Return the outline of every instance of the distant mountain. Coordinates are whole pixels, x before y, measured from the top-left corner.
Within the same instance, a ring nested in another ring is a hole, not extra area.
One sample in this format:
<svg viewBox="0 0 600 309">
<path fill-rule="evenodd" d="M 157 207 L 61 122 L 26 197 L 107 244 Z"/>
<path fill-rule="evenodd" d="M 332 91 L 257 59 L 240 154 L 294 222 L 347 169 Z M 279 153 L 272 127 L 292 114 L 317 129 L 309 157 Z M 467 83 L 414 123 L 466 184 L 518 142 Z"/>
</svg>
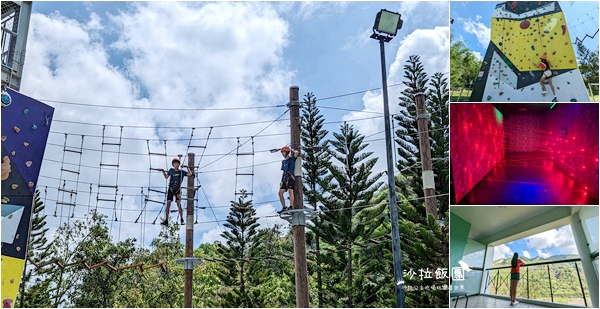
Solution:
<svg viewBox="0 0 600 309">
<path fill-rule="evenodd" d="M 579 255 L 573 254 L 569 254 L 565 255 L 557 255 L 546 258 L 542 258 L 538 256 L 532 259 L 529 259 L 523 256 L 518 257 L 526 264 L 546 262 L 559 261 L 579 258 Z M 506 258 L 504 259 L 500 259 L 493 261 L 492 267 L 497 267 L 510 266 L 512 258 Z"/>
</svg>

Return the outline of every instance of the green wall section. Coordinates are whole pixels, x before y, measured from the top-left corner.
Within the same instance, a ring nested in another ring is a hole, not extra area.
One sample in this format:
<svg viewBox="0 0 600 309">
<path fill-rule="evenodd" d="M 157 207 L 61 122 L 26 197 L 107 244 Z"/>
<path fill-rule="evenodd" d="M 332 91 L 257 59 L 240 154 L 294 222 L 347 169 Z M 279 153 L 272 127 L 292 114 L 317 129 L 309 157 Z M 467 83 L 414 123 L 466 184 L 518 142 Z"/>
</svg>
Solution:
<svg viewBox="0 0 600 309">
<path fill-rule="evenodd" d="M 470 230 L 471 224 L 460 217 L 456 215 L 452 212 L 450 212 L 450 270 L 453 267 L 459 267 L 458 261 L 462 259 L 463 255 L 467 242 L 468 237 Z"/>
</svg>

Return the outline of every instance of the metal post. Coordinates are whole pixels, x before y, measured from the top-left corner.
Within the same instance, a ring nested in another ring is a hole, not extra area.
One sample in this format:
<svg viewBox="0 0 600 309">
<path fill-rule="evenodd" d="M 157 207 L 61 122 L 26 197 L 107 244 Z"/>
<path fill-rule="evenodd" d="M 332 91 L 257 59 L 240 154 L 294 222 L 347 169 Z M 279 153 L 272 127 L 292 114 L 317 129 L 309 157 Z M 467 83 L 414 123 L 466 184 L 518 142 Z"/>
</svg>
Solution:
<svg viewBox="0 0 600 309">
<path fill-rule="evenodd" d="M 388 102 L 387 79 L 385 59 L 384 40 L 382 36 L 379 40 L 380 44 L 381 60 L 384 108 L 384 118 L 386 141 L 387 169 L 389 196 L 390 215 L 391 219 L 392 247 L 394 270 L 396 307 L 400 308 L 404 308 L 404 281 L 402 275 L 402 266 L 400 241 L 398 222 L 399 220 L 398 215 L 394 171 L 392 155 L 393 151 L 390 128 L 390 118 Z"/>
<path fill-rule="evenodd" d="M 530 299 L 529 283 L 529 275 L 528 277 L 529 271 L 528 273 L 529 268 L 527 266 L 526 270 L 527 286 L 527 298 Z"/>
<path fill-rule="evenodd" d="M 580 273 L 577 264 L 577 262 L 574 262 L 578 277 L 580 285 L 581 291 L 582 291 L 582 295 L 586 308 L 587 306 L 587 301 L 584 290 L 582 283 Z"/>
<path fill-rule="evenodd" d="M 296 303 L 296 307 L 301 308 L 309 308 L 306 252 L 305 223 L 301 222 L 293 227 L 294 247 L 295 271 Z M 299 108 L 300 106 L 298 93 L 300 89 L 296 86 L 291 86 L 289 92 L 290 101 L 288 105 L 290 110 L 290 120 L 291 142 L 292 149 L 300 151 L 300 113 Z M 295 175 L 294 198 L 294 202 L 293 209 L 303 209 L 303 188 L 301 175 Z M 300 216 L 304 217 L 303 211 Z"/>
<path fill-rule="evenodd" d="M 495 293 L 493 294 L 497 294 L 498 293 L 499 281 L 498 283 L 500 275 L 499 269 L 496 275 L 496 280 Z"/>
<path fill-rule="evenodd" d="M 551 279 L 550 270 L 550 264 L 548 264 L 547 267 L 549 283 L 551 296 L 551 301 L 554 302 L 553 299 L 553 295 Z"/>
<path fill-rule="evenodd" d="M 438 220 L 437 207 L 437 199 L 435 196 L 435 186 L 434 175 L 432 167 L 430 143 L 429 138 L 428 121 L 429 117 L 425 105 L 425 93 L 420 92 L 415 95 L 415 101 L 417 108 L 417 118 L 419 142 L 420 153 L 422 169 L 422 176 L 426 210 L 427 215 L 431 214 Z"/>
<path fill-rule="evenodd" d="M 187 187 L 187 205 L 186 228 L 186 237 L 185 258 L 193 258 L 193 234 L 194 198 L 195 194 L 194 185 L 194 178 L 195 153 L 188 153 L 188 169 L 193 175 L 187 178 L 188 182 Z M 191 268 L 187 267 L 184 270 L 184 307 L 188 308 L 192 308 L 192 290 L 193 266 Z"/>
</svg>

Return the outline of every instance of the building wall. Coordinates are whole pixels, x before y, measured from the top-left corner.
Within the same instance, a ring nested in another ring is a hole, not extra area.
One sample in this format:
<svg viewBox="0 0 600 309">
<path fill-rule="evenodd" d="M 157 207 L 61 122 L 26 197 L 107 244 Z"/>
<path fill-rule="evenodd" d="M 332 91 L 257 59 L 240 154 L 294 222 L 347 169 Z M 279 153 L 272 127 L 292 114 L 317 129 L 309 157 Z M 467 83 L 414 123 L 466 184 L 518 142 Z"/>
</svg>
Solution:
<svg viewBox="0 0 600 309">
<path fill-rule="evenodd" d="M 555 165 L 575 181 L 582 195 L 588 195 L 598 201 L 598 182 L 599 178 L 598 163 L 599 114 L 598 109 L 598 104 L 570 103 L 558 104 L 544 116 L 544 129 L 547 133 L 544 142 L 548 153 Z"/>
<path fill-rule="evenodd" d="M 450 111 L 451 123 L 451 160 L 453 175 L 453 183 L 457 202 L 461 200 L 486 174 L 501 161 L 505 154 L 504 141 L 503 116 L 492 104 L 474 103 L 468 103 L 462 104 L 456 103 L 451 105 Z"/>
<path fill-rule="evenodd" d="M 535 115 L 513 115 L 505 118 L 504 129 L 507 142 L 506 147 L 506 152 L 531 152 L 539 150 L 541 147 L 540 140 L 544 138 L 545 134 L 543 132 L 543 116 Z"/>
</svg>

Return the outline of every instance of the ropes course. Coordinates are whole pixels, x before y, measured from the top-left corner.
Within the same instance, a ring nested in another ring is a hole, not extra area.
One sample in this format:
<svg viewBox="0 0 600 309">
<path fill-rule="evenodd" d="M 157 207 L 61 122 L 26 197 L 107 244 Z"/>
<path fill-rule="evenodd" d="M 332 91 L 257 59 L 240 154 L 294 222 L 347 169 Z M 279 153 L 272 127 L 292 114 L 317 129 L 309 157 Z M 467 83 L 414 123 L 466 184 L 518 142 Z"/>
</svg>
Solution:
<svg viewBox="0 0 600 309">
<path fill-rule="evenodd" d="M 58 160 L 51 156 L 46 156 L 49 168 L 41 173 L 40 178 L 45 179 L 44 202 L 55 205 L 54 217 L 62 224 L 62 220 L 89 220 L 89 210 L 94 210 L 106 216 L 110 224 L 110 235 L 121 241 L 122 237 L 132 238 L 131 229 L 122 225 L 139 225 L 138 238 L 140 248 L 148 246 L 147 241 L 157 236 L 156 222 L 165 210 L 167 181 L 159 178 L 156 172 L 169 165 L 169 157 L 180 157 L 182 168 L 189 168 L 185 163 L 188 153 L 195 149 L 203 150 L 195 162 L 194 197 L 189 197 L 196 201 L 194 225 L 216 224 L 220 233 L 224 231 L 221 226 L 226 218 L 219 219 L 232 205 L 215 205 L 201 182 L 202 175 L 234 171 L 230 177 L 236 197 L 243 187 L 247 195 L 254 196 L 256 167 L 261 166 L 274 170 L 281 159 L 257 161 L 255 155 L 270 152 L 273 139 L 289 136 L 289 127 L 283 132 L 271 129 L 274 124 L 283 122 L 290 108 L 286 108 L 278 117 L 263 121 L 232 122 L 198 126 L 174 125 L 164 122 L 151 126 L 138 123 L 112 124 L 88 121 L 77 121 L 54 119 L 55 125 L 52 130 L 47 145 L 62 149 L 62 158 Z M 235 112 L 258 109 L 278 109 L 286 105 L 265 105 L 253 107 L 237 107 L 196 109 L 142 108 L 122 106 L 107 106 L 73 102 L 44 100 L 50 102 L 91 108 L 104 108 L 133 109 L 147 112 L 158 111 L 189 111 L 196 110 L 216 112 Z M 344 123 L 378 119 L 383 117 L 382 113 L 329 106 L 318 106 L 324 109 L 371 114 L 364 117 L 346 120 L 324 122 L 323 125 L 338 125 Z M 235 142 L 228 152 L 208 152 L 208 145 L 211 138 L 222 149 Z M 321 100 L 331 100 L 365 92 L 364 91 L 322 98 Z M 107 268 L 115 269 L 144 268 L 139 265 L 117 267 L 108 264 Z M 60 260 L 47 263 L 66 266 L 84 262 L 65 263 Z M 182 190 L 182 208 L 186 208 L 187 190 Z M 225 129 L 236 127 L 241 134 L 230 135 Z M 258 219 L 281 218 L 277 214 L 257 216 Z M 276 204 L 277 200 L 254 203 L 254 206 Z M 79 144 L 74 145 L 74 135 L 82 136 Z M 139 130 L 153 129 L 150 137 Z M 84 267 L 93 269 L 105 265 L 91 264 Z M 147 176 L 147 183 L 140 183 L 141 175 Z M 52 167 L 59 165 L 60 173 L 54 173 Z M 62 145 L 55 141 L 60 136 L 64 137 Z M 251 135 L 247 128 L 256 128 L 256 133 Z M 147 165 L 141 164 L 143 156 L 147 157 Z M 54 197 L 49 194 L 48 189 L 57 191 Z M 189 137 L 180 136 L 189 129 Z M 199 130 L 207 130 L 202 136 L 198 135 Z M 210 214 L 199 211 L 210 208 Z M 82 163 L 97 161 L 98 165 Z M 96 182 L 89 177 L 97 174 Z M 169 213 L 179 213 L 174 207 Z M 103 129 L 95 134 L 95 127 Z M 355 207 L 356 210 L 373 205 Z M 378 131 L 368 137 L 383 133 Z M 86 132 L 85 135 L 70 132 Z M 207 162 L 204 157 L 213 159 Z M 36 262 L 40 265 L 47 262 Z M 368 91 L 381 90 L 377 88 Z"/>
</svg>

